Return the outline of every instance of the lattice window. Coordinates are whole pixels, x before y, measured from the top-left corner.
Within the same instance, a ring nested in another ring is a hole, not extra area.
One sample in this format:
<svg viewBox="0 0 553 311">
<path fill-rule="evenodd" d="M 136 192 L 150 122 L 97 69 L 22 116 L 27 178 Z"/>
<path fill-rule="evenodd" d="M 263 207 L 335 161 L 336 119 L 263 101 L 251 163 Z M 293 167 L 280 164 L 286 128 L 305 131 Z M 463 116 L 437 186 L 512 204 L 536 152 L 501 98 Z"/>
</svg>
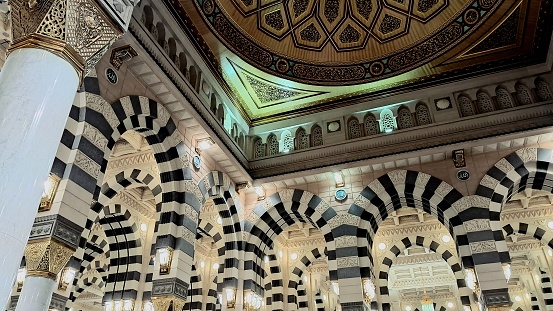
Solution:
<svg viewBox="0 0 553 311">
<path fill-rule="evenodd" d="M 290 131 L 284 131 L 282 135 L 282 143 L 283 149 L 281 149 L 285 152 L 293 151 L 294 149 L 294 138 L 291 134 Z"/>
<path fill-rule="evenodd" d="M 522 105 L 526 105 L 531 104 L 533 103 L 531 95 L 529 90 L 526 86 L 521 84 L 517 84 L 515 87 L 517 98 L 520 104 Z"/>
<path fill-rule="evenodd" d="M 512 99 L 510 94 L 506 89 L 502 88 L 498 88 L 496 91 L 496 95 L 498 104 L 500 109 L 505 109 L 512 108 L 513 104 Z"/>
<path fill-rule="evenodd" d="M 396 127 L 396 121 L 391 110 L 387 109 L 384 109 L 380 114 L 380 122 L 381 132 L 389 132 L 393 131 Z"/>
<path fill-rule="evenodd" d="M 349 139 L 354 139 L 362 137 L 361 127 L 359 122 L 356 117 L 351 117 L 349 121 L 348 122 L 348 129 Z"/>
<path fill-rule="evenodd" d="M 276 137 L 275 135 L 271 134 L 267 139 L 268 156 L 269 155 L 275 155 L 279 153 L 279 142 Z"/>
<path fill-rule="evenodd" d="M 414 127 L 413 120 L 410 110 L 406 107 L 403 107 L 398 110 L 398 116 L 397 121 L 399 130 L 400 129 L 404 129 Z"/>
<path fill-rule="evenodd" d="M 311 133 L 312 145 L 313 146 L 322 146 L 324 142 L 323 141 L 323 134 L 322 129 L 319 125 L 315 125 L 312 129 Z"/>
<path fill-rule="evenodd" d="M 265 156 L 265 146 L 262 142 L 262 140 L 258 138 L 255 142 L 254 145 L 254 158 L 260 158 Z"/>
<path fill-rule="evenodd" d="M 477 95 L 477 102 L 480 113 L 485 113 L 495 111 L 492 101 L 490 97 L 487 93 L 483 92 L 478 92 Z"/>
<path fill-rule="evenodd" d="M 379 133 L 379 126 L 375 116 L 371 113 L 370 113 L 368 114 L 367 114 L 364 121 L 365 133 L 367 136 L 371 135 L 375 135 Z"/>
<path fill-rule="evenodd" d="M 427 105 L 421 103 L 417 105 L 415 110 L 417 125 L 421 126 L 423 125 L 427 125 L 432 123 L 432 119 Z"/>
<path fill-rule="evenodd" d="M 536 88 L 536 94 L 540 101 L 545 101 L 553 99 L 552 93 L 550 88 L 548 84 L 544 81 L 540 79 L 538 79 L 535 84 Z"/>
<path fill-rule="evenodd" d="M 466 96 L 463 95 L 458 98 L 458 102 L 460 111 L 463 117 L 475 115 L 476 113 L 474 107 L 470 98 Z"/>
<path fill-rule="evenodd" d="M 305 130 L 303 128 L 299 128 L 297 131 L 296 136 L 297 145 L 298 149 L 304 149 L 309 148 L 309 137 Z"/>
</svg>

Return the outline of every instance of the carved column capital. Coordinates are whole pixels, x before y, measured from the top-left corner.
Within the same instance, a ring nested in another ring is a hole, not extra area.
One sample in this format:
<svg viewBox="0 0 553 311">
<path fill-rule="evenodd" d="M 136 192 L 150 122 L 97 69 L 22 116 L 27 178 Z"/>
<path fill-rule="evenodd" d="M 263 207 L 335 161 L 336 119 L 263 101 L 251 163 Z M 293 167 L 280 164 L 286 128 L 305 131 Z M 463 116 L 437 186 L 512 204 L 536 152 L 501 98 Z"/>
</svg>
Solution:
<svg viewBox="0 0 553 311">
<path fill-rule="evenodd" d="M 74 253 L 75 249 L 52 239 L 44 239 L 42 240 L 35 240 L 28 243 L 25 250 L 25 258 L 26 262 L 27 276 L 34 276 L 48 278 L 55 280 L 57 275 L 66 264 Z"/>
<path fill-rule="evenodd" d="M 152 301 L 154 305 L 154 310 L 159 311 L 165 311 L 169 310 L 169 308 L 172 304 L 172 310 L 181 310 L 183 309 L 185 304 L 185 300 L 181 298 L 172 295 L 170 296 L 161 296 L 152 298 Z"/>
<path fill-rule="evenodd" d="M 120 24 L 114 21 L 115 16 L 106 14 L 103 8 L 109 8 L 108 4 L 104 4 L 107 0 L 100 1 L 92 0 L 11 0 L 13 42 L 9 52 L 22 48 L 40 48 L 51 52 L 63 58 L 73 66 L 81 78 L 95 65 L 107 50 L 113 41 L 119 37 L 124 31 Z M 134 5 L 134 1 L 129 6 L 131 10 Z"/>
<path fill-rule="evenodd" d="M 487 308 L 488 311 L 510 311 L 511 309 L 511 307 L 507 306 L 492 306 Z"/>
</svg>

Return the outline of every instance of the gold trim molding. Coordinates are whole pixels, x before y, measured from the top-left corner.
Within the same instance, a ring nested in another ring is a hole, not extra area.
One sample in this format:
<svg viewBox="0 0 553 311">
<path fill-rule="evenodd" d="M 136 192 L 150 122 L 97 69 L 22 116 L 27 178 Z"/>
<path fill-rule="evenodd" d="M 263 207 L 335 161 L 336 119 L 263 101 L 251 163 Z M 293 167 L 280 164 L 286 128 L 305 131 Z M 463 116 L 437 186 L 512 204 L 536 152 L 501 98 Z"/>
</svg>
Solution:
<svg viewBox="0 0 553 311">
<path fill-rule="evenodd" d="M 55 240 L 49 238 L 47 239 L 31 241 L 27 244 L 25 251 L 25 258 L 26 262 L 27 276 L 41 277 L 56 280 L 57 275 L 66 264 L 74 253 L 75 249 Z"/>
<path fill-rule="evenodd" d="M 122 34 L 120 29 L 94 0 L 43 0 L 39 1 L 25 0 L 13 0 L 10 2 L 12 13 L 12 23 L 13 43 L 8 52 L 23 48 L 36 48 L 48 51 L 64 59 L 74 67 L 80 79 L 98 62 L 112 42 Z"/>
<path fill-rule="evenodd" d="M 172 310 L 181 310 L 183 309 L 185 304 L 185 300 L 184 299 L 173 296 L 165 296 L 161 297 L 154 297 L 152 298 L 152 302 L 154 305 L 154 309 L 157 311 L 168 311 L 170 306 L 172 305 L 173 306 Z"/>
</svg>

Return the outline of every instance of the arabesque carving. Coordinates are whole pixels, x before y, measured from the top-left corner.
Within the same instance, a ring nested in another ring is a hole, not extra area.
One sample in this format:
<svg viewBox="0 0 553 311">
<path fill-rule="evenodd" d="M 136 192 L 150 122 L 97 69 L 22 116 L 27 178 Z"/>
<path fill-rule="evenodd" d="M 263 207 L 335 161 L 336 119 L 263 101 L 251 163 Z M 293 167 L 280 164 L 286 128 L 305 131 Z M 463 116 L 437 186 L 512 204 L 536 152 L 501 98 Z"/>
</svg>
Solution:
<svg viewBox="0 0 553 311">
<path fill-rule="evenodd" d="M 103 10 L 99 5 L 98 1 L 86 0 L 45 0 L 31 3 L 27 0 L 14 0 L 10 2 L 12 12 L 13 34 L 13 42 L 10 51 L 22 48 L 40 48 L 51 52 L 65 59 L 75 68 L 80 78 L 84 77 L 87 71 L 94 66 L 114 40 L 122 34 L 121 30 Z"/>
<path fill-rule="evenodd" d="M 57 275 L 66 264 L 74 253 L 75 250 L 52 239 L 46 239 L 42 240 L 34 241 L 28 243 L 25 252 L 27 275 L 49 278 L 55 280 Z"/>
</svg>

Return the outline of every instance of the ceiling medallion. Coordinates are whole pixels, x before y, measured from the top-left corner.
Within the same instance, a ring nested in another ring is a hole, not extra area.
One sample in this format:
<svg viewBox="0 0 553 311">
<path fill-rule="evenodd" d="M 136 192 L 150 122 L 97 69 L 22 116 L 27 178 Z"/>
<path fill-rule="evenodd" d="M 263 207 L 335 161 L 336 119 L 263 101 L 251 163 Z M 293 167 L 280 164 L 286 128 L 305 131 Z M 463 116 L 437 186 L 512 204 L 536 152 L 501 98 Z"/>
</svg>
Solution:
<svg viewBox="0 0 553 311">
<path fill-rule="evenodd" d="M 247 62 L 266 72 L 295 81 L 320 85 L 350 85 L 370 82 L 394 76 L 424 65 L 448 51 L 482 24 L 505 1 L 499 0 L 472 0 L 468 1 L 434 0 L 401 1 L 389 0 L 291 0 L 287 1 L 279 0 L 195 0 L 195 7 L 204 20 L 225 45 Z"/>
</svg>

